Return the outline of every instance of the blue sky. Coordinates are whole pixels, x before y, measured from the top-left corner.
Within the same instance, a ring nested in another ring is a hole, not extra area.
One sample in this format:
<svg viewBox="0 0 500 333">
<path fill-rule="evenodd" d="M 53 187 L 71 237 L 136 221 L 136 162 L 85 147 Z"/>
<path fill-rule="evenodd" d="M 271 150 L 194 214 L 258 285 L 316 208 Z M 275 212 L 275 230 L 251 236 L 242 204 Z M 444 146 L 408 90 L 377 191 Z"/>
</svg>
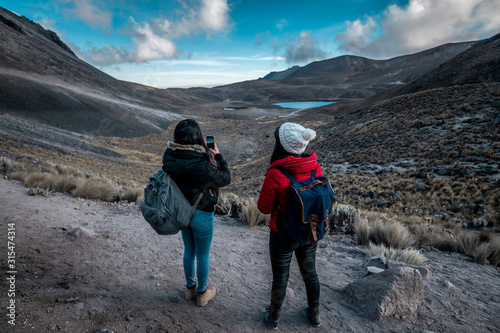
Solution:
<svg viewBox="0 0 500 333">
<path fill-rule="evenodd" d="M 272 71 L 280 71 L 295 65 L 305 65 L 313 61 L 351 54 L 376 59 L 385 59 L 416 52 L 446 43 L 482 39 L 500 33 L 500 0 L 326 0 L 304 1 L 282 0 L 72 0 L 3 0 L 1 6 L 31 19 L 56 32 L 74 51 L 82 59 L 116 78 L 161 88 L 172 87 L 212 86 L 259 78 Z"/>
</svg>

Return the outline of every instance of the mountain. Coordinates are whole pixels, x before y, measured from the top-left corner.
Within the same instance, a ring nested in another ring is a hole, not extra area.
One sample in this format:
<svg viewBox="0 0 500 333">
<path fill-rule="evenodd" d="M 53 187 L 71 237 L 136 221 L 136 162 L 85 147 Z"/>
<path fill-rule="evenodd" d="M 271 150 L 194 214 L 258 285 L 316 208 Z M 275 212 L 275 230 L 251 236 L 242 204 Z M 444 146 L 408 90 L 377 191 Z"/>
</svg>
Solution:
<svg viewBox="0 0 500 333">
<path fill-rule="evenodd" d="M 257 103 L 265 103 L 306 100 L 342 100 L 363 99 L 396 86 L 401 86 L 436 68 L 445 62 L 471 47 L 476 42 L 463 42 L 446 44 L 414 54 L 397 57 L 386 60 L 374 60 L 362 57 L 347 55 L 321 61 L 314 62 L 303 67 L 295 66 L 280 72 L 272 72 L 258 80 L 252 80 L 211 88 L 169 89 L 156 93 L 161 96 L 170 93 L 178 95 L 186 95 L 215 102 L 232 102 L 239 101 Z"/>
<path fill-rule="evenodd" d="M 173 107 L 151 98 L 145 93 L 100 71 L 77 57 L 73 51 L 53 32 L 45 29 L 36 23 L 0 7 L 0 111 L 9 114 L 10 121 L 22 122 L 26 120 L 35 121 L 56 130 L 64 130 L 77 133 L 109 136 L 130 137 L 152 133 L 161 133 L 167 128 L 171 121 L 180 118 Z"/>
<path fill-rule="evenodd" d="M 359 103 L 342 108 L 338 106 L 326 107 L 321 110 L 322 113 L 335 114 L 335 121 L 318 129 L 323 133 L 322 138 L 312 144 L 312 149 L 329 152 L 328 160 L 333 164 L 349 163 L 363 170 L 370 169 L 370 165 L 390 165 L 392 169 L 407 168 L 411 165 L 426 166 L 435 171 L 440 168 L 454 170 L 453 174 L 466 170 L 480 176 L 490 176 L 498 174 L 500 153 L 498 149 L 500 117 L 500 33 L 488 39 L 477 42 L 466 50 L 416 79 L 403 86 L 384 91 Z M 491 185 L 493 189 L 498 182 L 493 176 Z M 452 171 L 443 171 L 445 175 L 450 175 Z"/>
<path fill-rule="evenodd" d="M 478 42 L 465 52 L 461 53 L 449 61 L 439 66 L 437 69 L 425 74 L 407 85 L 398 90 L 396 94 L 400 95 L 417 92 L 430 89 L 460 85 L 485 83 L 500 82 L 500 33 L 491 38 Z"/>
</svg>

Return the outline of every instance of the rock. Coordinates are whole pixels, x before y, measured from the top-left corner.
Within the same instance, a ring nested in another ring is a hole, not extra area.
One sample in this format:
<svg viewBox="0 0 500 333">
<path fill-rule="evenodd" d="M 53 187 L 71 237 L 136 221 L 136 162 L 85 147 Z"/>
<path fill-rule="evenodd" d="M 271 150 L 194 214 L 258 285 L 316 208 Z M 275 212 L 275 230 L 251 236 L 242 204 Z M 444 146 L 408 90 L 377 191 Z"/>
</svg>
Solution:
<svg viewBox="0 0 500 333">
<path fill-rule="evenodd" d="M 418 270 L 424 280 L 429 278 L 433 275 L 432 274 L 430 270 L 424 267 L 412 265 L 403 262 L 391 260 L 388 260 L 387 265 L 388 269 L 399 267 L 409 267 Z"/>
<path fill-rule="evenodd" d="M 455 212 L 453 213 L 457 213 L 461 211 L 463 207 L 462 206 L 461 204 L 452 204 L 450 207 L 450 211 Z"/>
<path fill-rule="evenodd" d="M 446 176 L 450 175 L 450 171 L 449 173 L 448 169 L 444 168 L 440 168 L 439 170 L 438 168 L 437 174 L 441 176 Z"/>
<path fill-rule="evenodd" d="M 449 281 L 445 280 L 444 282 L 443 280 L 443 286 L 448 290 L 453 290 L 457 288 Z"/>
<path fill-rule="evenodd" d="M 6 216 L 5 222 L 6 224 L 11 223 L 16 223 L 21 221 L 23 219 L 19 216 L 8 216 L 7 218 Z"/>
<path fill-rule="evenodd" d="M 430 190 L 431 186 L 427 184 L 424 183 L 420 183 L 416 185 L 415 190 L 418 191 L 422 191 L 422 192 Z"/>
<path fill-rule="evenodd" d="M 369 201 L 368 204 L 376 206 L 380 208 L 382 208 L 388 205 L 388 202 L 381 201 L 376 199 L 373 199 Z"/>
<path fill-rule="evenodd" d="M 39 192 L 40 191 L 36 188 L 30 188 L 28 191 L 28 195 L 33 196 L 37 195 Z"/>
<path fill-rule="evenodd" d="M 418 270 L 408 267 L 396 267 L 377 274 L 368 276 L 355 281 L 346 286 L 344 290 L 345 295 L 370 319 L 376 319 L 380 320 L 392 316 L 401 316 L 410 313 L 416 313 L 420 305 L 424 300 L 424 289 L 422 277 Z"/>
<path fill-rule="evenodd" d="M 430 216 L 442 218 L 440 219 L 443 220 L 446 218 L 447 214 L 443 212 L 434 212 L 430 214 Z"/>
<path fill-rule="evenodd" d="M 486 206 L 483 204 L 476 204 L 473 209 L 475 214 L 482 213 L 484 213 L 486 210 Z"/>
<path fill-rule="evenodd" d="M 385 269 L 372 266 L 368 266 L 367 269 L 367 275 L 371 275 L 381 273 L 385 271 Z"/>
<path fill-rule="evenodd" d="M 467 224 L 467 228 L 480 228 L 485 227 L 489 224 L 488 223 L 485 219 L 479 218 L 481 219 L 475 219 Z"/>
<path fill-rule="evenodd" d="M 374 267 L 382 269 L 386 269 L 388 268 L 387 264 L 387 260 L 384 254 L 379 254 L 377 255 L 372 257 L 368 259 L 367 263 L 363 266 L 366 267 Z"/>
<path fill-rule="evenodd" d="M 428 174 L 428 172 L 424 170 L 422 171 L 420 171 L 416 176 L 416 178 L 424 179 L 427 178 Z"/>
<path fill-rule="evenodd" d="M 81 237 L 86 238 L 90 238 L 96 236 L 96 233 L 90 230 L 80 226 L 73 230 L 68 233 L 70 237 L 76 238 Z"/>
</svg>

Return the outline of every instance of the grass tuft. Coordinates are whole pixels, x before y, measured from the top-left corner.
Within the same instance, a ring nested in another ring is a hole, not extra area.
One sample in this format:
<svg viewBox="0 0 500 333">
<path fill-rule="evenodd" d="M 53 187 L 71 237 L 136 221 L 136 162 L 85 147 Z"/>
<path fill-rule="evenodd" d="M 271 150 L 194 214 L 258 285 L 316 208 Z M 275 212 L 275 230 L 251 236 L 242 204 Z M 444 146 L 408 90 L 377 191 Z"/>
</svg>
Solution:
<svg viewBox="0 0 500 333">
<path fill-rule="evenodd" d="M 8 158 L 2 156 L 0 159 L 0 173 L 5 175 L 8 176 L 12 173 L 20 171 L 26 171 L 25 167 L 22 163 L 16 162 Z"/>
<path fill-rule="evenodd" d="M 478 237 L 474 234 L 467 232 L 462 231 L 457 234 L 456 237 L 457 244 L 456 247 L 457 252 L 461 253 L 465 255 L 469 256 L 473 255 L 474 251 L 475 251 L 479 244 L 479 242 Z"/>
<path fill-rule="evenodd" d="M 262 214 L 258 208 L 257 209 L 257 204 L 253 198 L 243 200 L 242 206 L 242 210 L 240 216 L 241 221 L 246 224 L 250 226 L 254 226 L 262 224 L 267 226 L 269 215 Z"/>
<path fill-rule="evenodd" d="M 357 240 L 358 245 L 369 245 L 370 228 L 367 220 L 363 219 L 358 220 L 354 225 L 354 230 Z"/>
<path fill-rule="evenodd" d="M 119 190 L 110 180 L 104 179 L 100 179 L 90 178 L 88 179 L 81 179 L 78 181 L 76 189 L 74 191 L 74 196 L 87 199 L 95 199 L 107 202 L 119 201 Z"/>
<path fill-rule="evenodd" d="M 134 187 L 125 187 L 123 193 L 121 196 L 121 199 L 130 203 L 133 202 L 138 202 L 139 199 L 142 198 L 144 191 L 142 188 Z"/>
<path fill-rule="evenodd" d="M 363 251 L 368 258 L 375 256 L 379 254 L 383 254 L 389 260 L 400 261 L 411 265 L 418 266 L 424 266 L 426 262 L 425 256 L 416 249 L 396 249 L 382 245 L 377 245 L 370 242 L 368 248 L 363 250 Z"/>
<path fill-rule="evenodd" d="M 398 222 L 392 222 L 384 223 L 380 221 L 376 221 L 369 226 L 369 241 L 373 243 L 378 245 L 382 244 L 388 247 L 396 249 L 403 249 L 412 247 L 415 243 L 415 239 L 406 227 L 402 224 Z"/>
</svg>

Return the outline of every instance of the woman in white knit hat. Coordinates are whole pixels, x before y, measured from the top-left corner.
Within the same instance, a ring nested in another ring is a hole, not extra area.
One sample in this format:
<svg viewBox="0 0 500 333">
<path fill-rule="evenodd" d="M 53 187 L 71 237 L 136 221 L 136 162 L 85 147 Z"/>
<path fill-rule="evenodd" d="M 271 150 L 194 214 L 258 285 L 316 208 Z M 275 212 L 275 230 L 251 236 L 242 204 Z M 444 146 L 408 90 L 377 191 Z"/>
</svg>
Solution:
<svg viewBox="0 0 500 333">
<path fill-rule="evenodd" d="M 292 255 L 294 252 L 306 287 L 308 304 L 306 311 L 307 318 L 313 327 L 319 327 L 321 323 L 319 315 L 319 308 L 320 286 L 315 265 L 316 257 L 317 241 L 313 241 L 306 245 L 301 246 L 282 230 L 278 230 L 277 216 L 280 211 L 284 212 L 288 201 L 291 182 L 278 168 L 283 168 L 287 170 L 299 181 L 307 179 L 311 176 L 311 172 L 315 171 L 317 176 L 322 176 L 321 168 L 314 153 L 304 153 L 309 142 L 315 138 L 316 132 L 295 123 L 284 123 L 275 130 L 275 145 L 270 166 L 267 171 L 257 204 L 260 211 L 265 214 L 272 214 L 269 221 L 270 235 L 269 245 L 273 278 L 270 306 L 262 311 L 263 320 L 270 329 L 277 329 L 282 305 L 285 297 Z"/>
</svg>

